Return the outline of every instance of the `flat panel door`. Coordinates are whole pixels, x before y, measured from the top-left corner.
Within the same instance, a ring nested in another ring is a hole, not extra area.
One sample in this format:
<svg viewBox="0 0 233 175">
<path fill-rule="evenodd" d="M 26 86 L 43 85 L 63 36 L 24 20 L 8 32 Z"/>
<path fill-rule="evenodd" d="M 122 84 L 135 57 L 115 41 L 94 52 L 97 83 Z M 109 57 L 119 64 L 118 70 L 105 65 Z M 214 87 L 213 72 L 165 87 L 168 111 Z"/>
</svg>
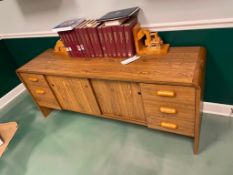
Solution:
<svg viewBox="0 0 233 175">
<path fill-rule="evenodd" d="M 91 87 L 90 84 L 89 80 L 85 79 L 73 78 L 58 77 L 52 76 L 47 76 L 47 79 L 54 92 L 60 103 L 63 109 L 75 111 L 84 113 L 93 114 L 100 114 L 100 111 L 94 95 Z"/>
<path fill-rule="evenodd" d="M 105 115 L 128 120 L 132 120 L 145 123 L 145 119 L 142 101 L 140 89 L 139 85 L 136 83 L 125 82 L 115 81 L 95 80 L 91 80 L 92 84 L 94 90 L 101 109 L 103 114 Z"/>
</svg>

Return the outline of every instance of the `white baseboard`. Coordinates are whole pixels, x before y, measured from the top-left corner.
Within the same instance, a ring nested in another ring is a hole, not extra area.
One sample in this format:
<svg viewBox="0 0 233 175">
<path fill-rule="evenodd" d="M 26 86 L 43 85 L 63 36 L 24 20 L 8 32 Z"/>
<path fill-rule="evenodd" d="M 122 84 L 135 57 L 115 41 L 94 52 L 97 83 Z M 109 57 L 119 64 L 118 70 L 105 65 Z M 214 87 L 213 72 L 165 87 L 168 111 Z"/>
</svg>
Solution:
<svg viewBox="0 0 233 175">
<path fill-rule="evenodd" d="M 204 102 L 203 107 L 203 111 L 204 113 L 213 114 L 224 116 L 233 117 L 233 115 L 231 109 L 233 109 L 233 105 L 229 105 L 216 103 Z M 8 93 L 1 98 L 0 99 L 0 110 L 12 101 L 18 96 L 26 90 L 25 86 L 21 83 L 21 84 L 17 86 Z"/>
<path fill-rule="evenodd" d="M 24 87 L 23 83 L 20 84 L 13 89 L 2 97 L 0 99 L 0 110 L 12 101 L 18 96 L 26 90 L 25 85 Z"/>
<path fill-rule="evenodd" d="M 213 19 L 203 20 L 191 21 L 171 22 L 162 23 L 146 24 L 142 24 L 142 27 L 146 27 L 150 29 L 152 31 L 159 31 L 157 32 L 164 31 L 172 31 L 185 30 L 204 29 L 226 28 L 233 28 L 233 18 L 223 18 L 221 19 Z M 9 33 L 4 34 L 0 34 L 0 39 L 19 38 L 24 38 L 43 37 L 51 37 L 58 36 L 57 33 L 55 33 L 51 31 L 47 30 L 49 31 L 28 32 L 24 33 L 13 33 L 7 34 Z"/>
</svg>

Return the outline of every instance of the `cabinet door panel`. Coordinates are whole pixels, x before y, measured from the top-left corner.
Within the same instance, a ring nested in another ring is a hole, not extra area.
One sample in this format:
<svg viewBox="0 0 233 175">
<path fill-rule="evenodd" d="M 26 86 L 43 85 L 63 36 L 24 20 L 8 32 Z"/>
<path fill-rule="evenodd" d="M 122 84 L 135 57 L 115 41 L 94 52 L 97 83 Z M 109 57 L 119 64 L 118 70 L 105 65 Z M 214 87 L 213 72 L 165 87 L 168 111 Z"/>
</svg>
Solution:
<svg viewBox="0 0 233 175">
<path fill-rule="evenodd" d="M 137 83 L 133 83 L 116 81 L 95 80 L 91 80 L 92 84 L 94 90 L 101 109 L 104 115 L 109 115 L 118 118 L 137 121 L 141 122 L 145 122 L 145 118 L 144 113 L 140 89 L 139 85 Z"/>
<path fill-rule="evenodd" d="M 91 87 L 90 84 L 89 80 L 85 79 L 73 78 L 66 78 L 62 77 L 48 76 L 47 79 L 50 85 L 54 91 L 63 109 L 81 112 L 91 114 L 100 114 L 100 111 L 94 95 Z"/>
</svg>

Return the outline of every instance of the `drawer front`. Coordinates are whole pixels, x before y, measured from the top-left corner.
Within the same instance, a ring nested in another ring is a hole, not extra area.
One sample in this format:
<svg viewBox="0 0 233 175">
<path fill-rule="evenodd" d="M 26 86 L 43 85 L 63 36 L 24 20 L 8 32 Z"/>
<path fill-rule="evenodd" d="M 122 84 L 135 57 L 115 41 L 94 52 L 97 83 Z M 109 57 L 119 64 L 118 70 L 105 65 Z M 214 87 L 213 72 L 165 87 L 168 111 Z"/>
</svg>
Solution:
<svg viewBox="0 0 233 175">
<path fill-rule="evenodd" d="M 144 106 L 145 112 L 147 119 L 147 124 L 149 128 L 152 128 L 171 132 L 189 136 L 194 136 L 195 110 L 195 89 L 191 87 L 170 86 L 166 85 L 161 85 L 141 84 L 142 95 Z"/>
<path fill-rule="evenodd" d="M 27 85 L 31 93 L 34 97 L 39 105 L 45 107 L 56 109 L 61 109 L 55 97 L 50 89 L 48 88 L 37 86 Z"/>
<path fill-rule="evenodd" d="M 195 122 L 195 107 L 194 105 L 190 105 L 175 103 L 159 101 L 151 101 L 145 100 L 143 99 L 146 116 L 150 116 L 153 115 L 158 116 L 171 118 L 175 118 L 178 120 L 183 120 L 189 122 Z"/>
<path fill-rule="evenodd" d="M 149 116 L 147 119 L 147 124 L 149 128 L 157 129 L 170 132 L 179 134 L 189 136 L 194 136 L 194 124 L 193 122 L 189 122 L 181 120 L 177 120 L 176 118 L 163 117 L 159 116 Z"/>
<path fill-rule="evenodd" d="M 43 75 L 31 74 L 24 73 L 20 73 L 20 75 L 25 83 L 29 86 L 30 85 L 35 86 L 39 86 L 48 88 L 48 85 Z"/>
<path fill-rule="evenodd" d="M 173 86 L 165 85 L 161 85 L 145 84 L 141 83 L 140 85 L 141 87 L 143 98 L 144 99 L 154 101 L 162 101 L 167 102 L 178 103 L 194 105 L 195 103 L 195 88 L 191 87 Z"/>
</svg>

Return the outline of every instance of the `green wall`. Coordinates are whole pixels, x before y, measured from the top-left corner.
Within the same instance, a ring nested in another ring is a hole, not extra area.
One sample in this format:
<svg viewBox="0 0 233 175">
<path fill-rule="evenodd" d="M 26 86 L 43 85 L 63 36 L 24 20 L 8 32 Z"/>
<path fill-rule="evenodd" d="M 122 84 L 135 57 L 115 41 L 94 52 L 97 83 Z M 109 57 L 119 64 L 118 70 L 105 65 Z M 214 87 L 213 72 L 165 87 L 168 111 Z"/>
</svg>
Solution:
<svg viewBox="0 0 233 175">
<path fill-rule="evenodd" d="M 18 79 L 15 74 L 15 70 L 17 66 L 14 61 L 12 56 L 5 45 L 3 41 L 4 40 L 0 40 L 0 87 L 1 85 L 0 92 L 0 97 L 1 97 L 12 89 L 19 84 L 20 81 Z"/>
<path fill-rule="evenodd" d="M 215 29 L 193 30 L 183 31 L 161 32 L 160 33 L 165 42 L 169 43 L 173 46 L 204 46 L 207 50 L 206 83 L 205 89 L 204 100 L 209 102 L 229 104 L 233 104 L 233 38 L 233 29 Z M 22 65 L 43 51 L 54 46 L 55 42 L 58 38 L 56 37 L 48 37 L 46 38 L 35 38 L 13 39 L 8 39 L 4 40 L 4 42 L 9 51 L 12 58 L 17 67 Z"/>
</svg>

